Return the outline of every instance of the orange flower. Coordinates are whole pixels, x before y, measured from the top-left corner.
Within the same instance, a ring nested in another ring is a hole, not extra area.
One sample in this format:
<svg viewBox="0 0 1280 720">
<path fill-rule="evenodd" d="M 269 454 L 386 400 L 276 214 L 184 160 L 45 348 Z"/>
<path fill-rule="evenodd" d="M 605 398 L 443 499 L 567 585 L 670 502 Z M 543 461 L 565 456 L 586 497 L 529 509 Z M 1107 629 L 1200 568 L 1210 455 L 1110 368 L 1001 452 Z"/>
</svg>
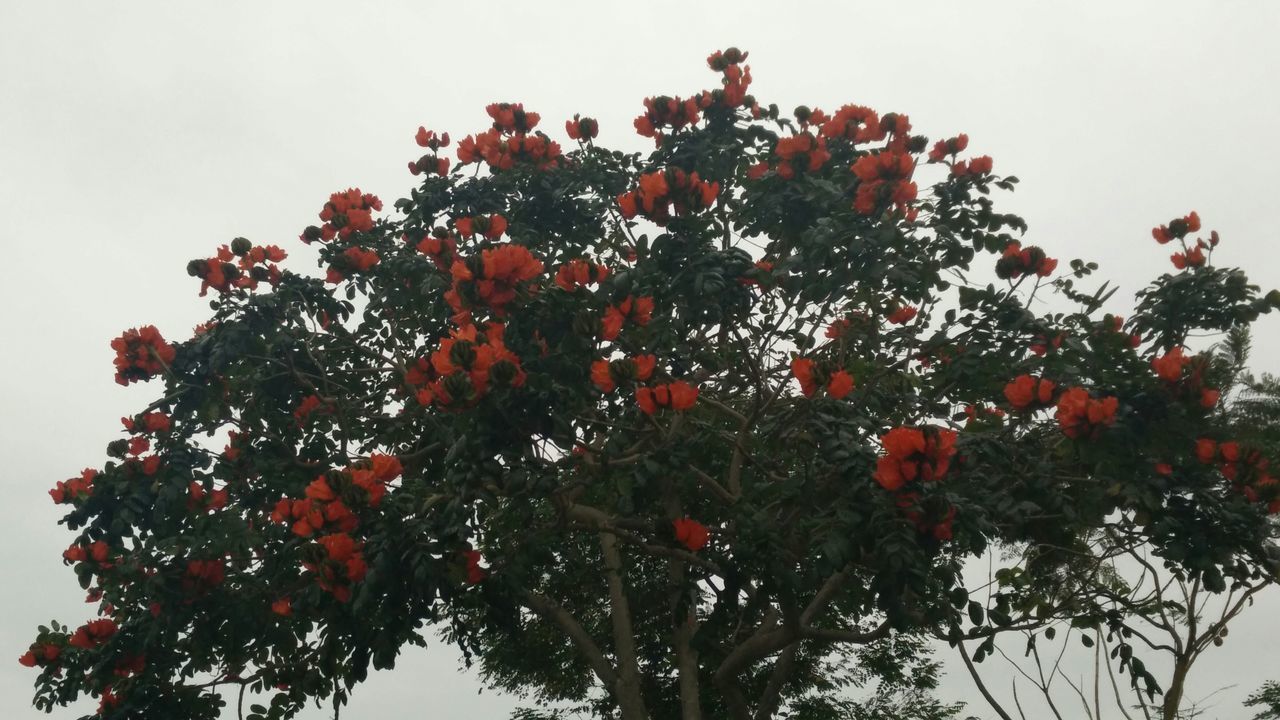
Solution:
<svg viewBox="0 0 1280 720">
<path fill-rule="evenodd" d="M 1177 347 L 1162 356 L 1155 358 L 1151 361 L 1152 366 L 1159 378 L 1167 383 L 1176 383 L 1181 379 L 1185 366 L 1192 360 L 1185 356 L 1181 347 Z"/>
<path fill-rule="evenodd" d="M 1092 439 L 1097 437 L 1103 427 L 1113 424 L 1118 406 L 1118 399 L 1110 396 L 1096 399 L 1091 397 L 1085 389 L 1076 386 L 1064 392 L 1058 402 L 1056 417 L 1064 434 L 1073 439 Z"/>
<path fill-rule="evenodd" d="M 1056 385 L 1051 381 L 1024 374 L 1017 377 L 1005 386 L 1003 393 L 1015 410 L 1024 411 L 1038 405 L 1043 406 L 1050 404 Z"/>
<path fill-rule="evenodd" d="M 636 298 L 629 296 L 616 305 L 607 306 L 602 323 L 602 338 L 611 341 L 617 338 L 625 321 L 630 320 L 636 324 L 643 326 L 649 323 L 654 306 L 653 299 L 647 296 Z"/>
<path fill-rule="evenodd" d="M 879 459 L 874 479 L 887 490 L 896 491 L 906 483 L 919 479 L 924 482 L 939 482 L 948 471 L 951 460 L 955 453 L 956 432 L 948 429 L 928 427 L 922 429 L 899 427 L 890 430 L 879 439 L 887 454 Z"/>
<path fill-rule="evenodd" d="M 841 399 L 848 395 L 854 388 L 855 384 L 851 375 L 844 370 L 838 370 L 832 374 L 826 390 L 830 396 L 837 399 Z"/>
<path fill-rule="evenodd" d="M 140 328 L 127 330 L 119 337 L 111 340 L 111 348 L 116 351 L 115 365 L 116 371 L 115 379 L 118 384 L 125 385 L 150 378 L 163 372 L 176 356 L 176 350 L 174 346 L 166 342 L 154 326 L 148 325 Z"/>
<path fill-rule="evenodd" d="M 914 307 L 908 306 L 900 306 L 892 309 L 886 317 L 887 321 L 892 324 L 904 324 L 911 321 L 917 315 L 917 311 Z"/>
<path fill-rule="evenodd" d="M 810 359 L 797 357 L 792 360 L 791 367 L 792 374 L 800 384 L 802 393 L 807 397 L 811 397 L 816 391 L 818 386 L 813 379 L 813 373 L 815 366 L 815 362 Z"/>
<path fill-rule="evenodd" d="M 887 151 L 863 156 L 850 168 L 860 181 L 855 198 L 854 209 L 861 214 L 872 214 L 881 202 L 887 202 L 902 209 L 917 196 L 917 186 L 911 179 L 915 164 L 909 153 L 895 151 Z"/>
<path fill-rule="evenodd" d="M 557 271 L 555 281 L 557 285 L 566 291 L 571 291 L 592 284 L 599 283 L 608 277 L 610 271 L 606 266 L 599 264 L 593 264 L 581 259 L 574 259 L 560 267 Z"/>
<path fill-rule="evenodd" d="M 661 408 L 668 407 L 673 410 L 680 411 L 688 410 L 695 404 L 698 393 L 698 389 L 683 381 L 677 381 L 667 384 L 661 384 L 651 387 L 638 387 L 635 392 L 635 400 L 642 411 L 649 415 L 653 415 Z"/>
</svg>

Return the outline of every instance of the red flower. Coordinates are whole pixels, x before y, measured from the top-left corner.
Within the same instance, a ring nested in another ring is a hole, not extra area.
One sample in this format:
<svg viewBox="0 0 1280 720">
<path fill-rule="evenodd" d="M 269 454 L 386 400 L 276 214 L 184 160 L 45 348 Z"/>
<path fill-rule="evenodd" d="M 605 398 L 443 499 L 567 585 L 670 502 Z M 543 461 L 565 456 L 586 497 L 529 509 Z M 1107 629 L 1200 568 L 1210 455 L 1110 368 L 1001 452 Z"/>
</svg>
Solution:
<svg viewBox="0 0 1280 720">
<path fill-rule="evenodd" d="M 464 237 L 470 237 L 478 233 L 489 239 L 497 239 L 508 229 L 508 222 L 504 216 L 497 214 L 492 214 L 487 216 L 464 217 L 459 218 L 454 221 L 455 227 L 460 235 Z"/>
<path fill-rule="evenodd" d="M 1197 458 L 1201 463 L 1207 464 L 1213 462 L 1217 455 L 1217 445 L 1216 441 L 1206 438 L 1201 438 L 1197 440 L 1195 450 Z"/>
<path fill-rule="evenodd" d="M 571 139 L 580 140 L 591 139 L 596 137 L 598 133 L 598 123 L 595 119 L 581 117 L 576 113 L 573 119 L 566 121 L 565 125 L 567 134 Z"/>
<path fill-rule="evenodd" d="M 299 238 L 306 244 L 318 240 L 327 242 L 337 237 L 346 239 L 354 232 L 367 232 L 372 230 L 374 226 L 372 212 L 382 210 L 381 200 L 371 194 L 363 193 L 358 189 L 353 188 L 341 193 L 333 193 L 319 215 L 324 224 L 319 227 L 312 226 L 307 228 Z"/>
<path fill-rule="evenodd" d="M 696 552 L 705 547 L 709 539 L 709 532 L 707 528 L 697 521 L 689 518 L 680 518 L 673 521 L 673 529 L 677 540 L 691 551 Z"/>
<path fill-rule="evenodd" d="M 1073 439 L 1092 439 L 1097 437 L 1103 427 L 1113 424 L 1118 406 L 1118 399 L 1114 397 L 1092 398 L 1086 390 L 1076 386 L 1064 392 L 1058 402 L 1056 417 L 1064 434 Z"/>
<path fill-rule="evenodd" d="M 892 324 L 904 324 L 911 321 L 917 315 L 917 311 L 914 307 L 908 306 L 900 306 L 892 309 L 886 317 L 887 321 Z"/>
<path fill-rule="evenodd" d="M 58 481 L 55 486 L 49 493 L 55 504 L 62 504 L 69 501 L 73 501 L 90 495 L 92 491 L 92 484 L 99 471 L 89 468 L 85 468 L 79 477 L 63 481 Z"/>
<path fill-rule="evenodd" d="M 676 381 L 672 383 L 656 385 L 652 387 L 638 387 L 635 392 L 635 400 L 642 411 L 649 415 L 655 414 L 658 409 L 666 407 L 676 411 L 682 411 L 690 409 L 695 404 L 698 394 L 698 389 L 683 381 Z"/>
<path fill-rule="evenodd" d="M 1162 356 L 1155 358 L 1151 361 L 1152 366 L 1159 378 L 1167 383 L 1176 383 L 1181 379 L 1185 366 L 1192 360 L 1185 356 L 1181 347 L 1177 347 Z"/>
<path fill-rule="evenodd" d="M 599 264 L 593 264 L 581 259 L 574 259 L 560 267 L 557 271 L 555 281 L 558 286 L 566 291 L 571 291 L 592 284 L 601 282 L 609 276 L 609 270 L 606 266 Z"/>
<path fill-rule="evenodd" d="M 119 337 L 111 341 L 111 348 L 116 351 L 115 366 L 117 384 L 127 385 L 133 382 L 146 380 L 163 372 L 176 356 L 176 349 L 163 338 L 154 326 L 148 325 L 140 328 L 127 330 Z"/>
<path fill-rule="evenodd" d="M 292 615 L 292 606 L 290 598 L 286 597 L 282 597 L 274 601 L 271 605 L 272 612 L 278 615 L 286 617 Z"/>
<path fill-rule="evenodd" d="M 482 552 L 475 550 L 466 550 L 461 553 L 465 562 L 466 576 L 465 580 L 467 584 L 474 585 L 481 583 L 487 576 L 487 571 L 480 566 L 480 562 L 482 558 Z"/>
<path fill-rule="evenodd" d="M 1201 391 L 1200 403 L 1203 408 L 1210 409 L 1216 406 L 1220 399 L 1221 395 L 1221 390 L 1206 388 Z"/>
<path fill-rule="evenodd" d="M 1152 237 L 1160 244 L 1165 244 L 1175 239 L 1182 239 L 1190 232 L 1198 232 L 1201 227 L 1201 222 L 1197 213 L 1193 211 L 1186 216 L 1171 221 L 1166 225 L 1162 225 L 1152 229 Z"/>
<path fill-rule="evenodd" d="M 821 134 L 827 139 L 843 138 L 857 143 L 882 140 L 885 136 L 885 132 L 881 127 L 880 120 L 876 112 L 866 107 L 854 105 L 844 105 L 828 120 L 821 126 Z M 818 122 L 810 117 L 811 124 Z"/>
<path fill-rule="evenodd" d="M 653 299 L 647 296 L 636 298 L 629 296 L 616 305 L 607 306 L 602 323 L 602 338 L 611 341 L 617 338 L 625 321 L 629 320 L 638 325 L 643 326 L 649 323 L 654 306 Z"/>
<path fill-rule="evenodd" d="M 948 429 L 928 427 L 920 429 L 904 427 L 899 427 L 890 430 L 879 439 L 887 454 L 879 459 L 873 478 L 887 490 L 896 491 L 906 483 L 918 479 L 924 482 L 939 482 L 948 471 L 951 460 L 955 453 L 956 432 Z"/>
<path fill-rule="evenodd" d="M 591 369 L 592 382 L 604 393 L 611 393 L 619 383 L 637 381 L 646 381 L 651 377 L 656 365 L 656 357 L 651 354 L 610 361 L 602 359 L 593 362 Z"/>
<path fill-rule="evenodd" d="M 71 646 L 83 649 L 91 649 L 105 643 L 116 633 L 118 628 L 115 622 L 108 618 L 101 618 L 87 623 L 76 630 L 68 641 Z"/>
<path fill-rule="evenodd" d="M 830 396 L 837 399 L 841 399 L 848 395 L 854 388 L 855 383 L 851 375 L 844 370 L 838 370 L 832 374 L 826 390 Z"/>
<path fill-rule="evenodd" d="M 1009 244 L 996 264 L 996 275 L 1003 279 L 1017 278 L 1024 275 L 1033 274 L 1043 277 L 1051 275 L 1058 265 L 1058 260 L 1048 257 L 1041 248 L 1033 246 L 1022 248 L 1020 243 L 1015 241 Z"/>
<path fill-rule="evenodd" d="M 929 162 L 939 162 L 945 157 L 949 155 L 953 156 L 964 151 L 967 147 L 969 139 L 967 134 L 961 133 L 955 137 L 945 140 L 938 141 L 933 147 L 928 155 Z"/>
<path fill-rule="evenodd" d="M 522 103 L 504 103 L 492 103 L 486 107 L 486 111 L 493 120 L 495 130 L 514 133 L 527 133 L 535 127 L 540 120 L 540 115 L 535 112 L 524 110 Z"/>
<path fill-rule="evenodd" d="M 524 245 L 504 244 L 483 250 L 480 256 L 471 258 L 467 261 L 455 261 L 451 269 L 453 280 L 452 288 L 444 294 L 446 299 L 456 312 L 463 313 L 471 307 L 488 306 L 498 315 L 504 315 L 509 304 L 515 300 L 519 286 L 543 274 L 544 266 Z"/>
<path fill-rule="evenodd" d="M 895 151 L 887 151 L 862 156 L 851 168 L 860 181 L 855 198 L 854 209 L 861 214 L 872 214 L 880 204 L 886 202 L 902 209 L 917 196 L 917 186 L 911 179 L 916 164 L 909 153 Z"/>
<path fill-rule="evenodd" d="M 1017 377 L 1005 386 L 1003 393 L 1015 410 L 1024 411 L 1037 406 L 1045 406 L 1051 403 L 1053 394 L 1056 387 L 1051 381 L 1024 374 Z"/>
</svg>

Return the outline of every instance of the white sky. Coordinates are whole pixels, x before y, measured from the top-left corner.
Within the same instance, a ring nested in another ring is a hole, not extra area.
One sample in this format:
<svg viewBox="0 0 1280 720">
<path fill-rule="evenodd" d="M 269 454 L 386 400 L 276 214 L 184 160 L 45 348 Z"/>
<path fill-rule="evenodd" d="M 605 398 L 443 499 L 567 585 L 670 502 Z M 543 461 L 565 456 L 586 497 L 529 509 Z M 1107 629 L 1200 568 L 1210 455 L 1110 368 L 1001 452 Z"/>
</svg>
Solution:
<svg viewBox="0 0 1280 720">
<path fill-rule="evenodd" d="M 1193 209 L 1224 238 L 1215 261 L 1244 267 L 1263 289 L 1280 286 L 1275 214 L 1280 120 L 1280 4 L 1259 2 L 997 3 L 732 2 L 308 3 L 49 2 L 0 1 L 0 243 L 10 268 L 0 287 L 0 456 L 5 460 L 6 502 L 1 507 L 0 718 L 30 717 L 31 672 L 14 663 L 42 621 L 80 622 L 90 611 L 60 554 L 70 540 L 45 492 L 55 482 L 101 462 L 121 416 L 146 404 L 155 388 L 115 386 L 108 342 L 124 328 L 154 322 L 169 338 L 183 338 L 208 312 L 184 266 L 237 235 L 293 249 L 331 191 L 358 186 L 392 203 L 412 186 L 404 164 L 418 154 L 411 135 L 421 123 L 459 138 L 488 125 L 482 107 L 490 101 L 523 101 L 555 138 L 574 111 L 599 118 L 605 144 L 641 150 L 649 146 L 630 129 L 644 96 L 710 88 L 717 78 L 702 63 L 709 51 L 735 44 L 750 51 L 757 97 L 786 109 L 802 103 L 830 110 L 847 101 L 909 114 L 917 130 L 936 138 L 967 131 L 972 153 L 993 155 L 997 172 L 1024 180 L 1001 204 L 1030 222 L 1029 240 L 1058 257 L 1095 259 L 1122 288 L 1112 309 L 1124 313 L 1131 292 L 1168 267 L 1168 252 L 1150 240 L 1149 228 Z M 455 671 L 457 657 L 440 645 L 359 688 L 344 719 L 501 717 L 512 704 Z M 1233 683 L 1207 718 L 1246 718 L 1238 700 L 1267 678 L 1280 679 L 1275 592 L 1238 622 L 1228 642 L 1193 671 L 1192 699 Z M 1280 319 L 1272 315 L 1257 324 L 1254 368 L 1280 373 Z M 964 676 L 948 676 L 943 696 L 974 701 L 970 711 L 989 716 Z"/>
</svg>

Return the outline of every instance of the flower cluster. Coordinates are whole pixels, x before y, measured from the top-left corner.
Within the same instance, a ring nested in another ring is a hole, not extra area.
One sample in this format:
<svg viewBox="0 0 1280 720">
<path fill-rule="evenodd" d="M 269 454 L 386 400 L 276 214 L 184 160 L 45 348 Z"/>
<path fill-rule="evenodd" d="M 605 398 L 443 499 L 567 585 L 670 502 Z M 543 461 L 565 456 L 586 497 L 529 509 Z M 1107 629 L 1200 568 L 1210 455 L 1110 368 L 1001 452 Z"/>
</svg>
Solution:
<svg viewBox="0 0 1280 720">
<path fill-rule="evenodd" d="M 81 476 L 62 481 L 58 481 L 49 493 L 55 504 L 61 504 L 74 501 L 88 496 L 92 494 L 93 481 L 99 473 L 96 469 L 87 468 L 82 471 Z"/>
<path fill-rule="evenodd" d="M 111 348 L 117 352 L 114 362 L 116 370 L 115 380 L 118 384 L 126 386 L 133 382 L 144 381 L 163 372 L 176 356 L 176 347 L 165 341 L 155 326 L 147 325 L 140 328 L 127 330 L 119 337 L 111 340 Z"/>
<path fill-rule="evenodd" d="M 857 143 L 875 142 L 886 138 L 886 131 L 881 127 L 880 118 L 875 111 L 867 107 L 855 105 L 845 105 L 821 125 L 821 135 L 829 139 L 841 138 Z M 811 116 L 808 122 L 817 123 L 817 119 Z M 815 115 L 821 112 L 816 110 Z"/>
<path fill-rule="evenodd" d="M 449 337 L 442 340 L 439 347 L 430 357 L 430 371 L 436 377 L 415 392 L 418 402 L 423 405 L 435 404 L 447 408 L 465 407 L 475 403 L 494 386 L 522 387 L 526 378 L 518 357 L 503 344 L 503 325 L 489 322 L 482 333 L 475 325 L 467 324 L 453 331 Z M 426 373 L 419 376 L 410 376 L 407 380 L 426 380 Z"/>
<path fill-rule="evenodd" d="M 308 244 L 317 240 L 327 242 L 337 237 L 346 240 L 355 232 L 370 232 L 374 226 L 372 213 L 382 209 L 382 201 L 372 194 L 362 193 L 358 188 L 351 188 L 344 192 L 332 193 L 319 215 L 324 224 L 320 226 L 308 226 L 299 237 L 303 242 Z"/>
<path fill-rule="evenodd" d="M 671 383 L 655 385 L 651 387 L 643 386 L 635 389 L 635 399 L 637 404 L 646 415 L 654 415 L 660 408 L 669 408 L 675 411 L 684 411 L 692 408 L 695 403 L 699 393 L 698 389 L 683 381 L 676 381 Z"/>
<path fill-rule="evenodd" d="M 639 179 L 639 187 L 616 197 L 624 219 L 629 219 L 641 214 L 660 225 L 665 225 L 672 216 L 672 205 L 676 216 L 687 215 L 710 207 L 715 201 L 720 191 L 720 183 L 703 181 L 697 172 L 687 173 L 677 167 L 642 175 Z"/>
<path fill-rule="evenodd" d="M 542 170 L 557 166 L 562 153 L 559 144 L 551 140 L 543 133 L 530 133 L 540 120 L 539 113 L 524 110 L 521 103 L 494 103 L 487 106 L 486 111 L 494 121 L 491 129 L 463 139 L 458 145 L 458 158 L 463 165 L 484 161 L 492 171 L 510 170 L 518 162 L 528 163 Z"/>
<path fill-rule="evenodd" d="M 588 140 L 596 138 L 599 130 L 598 121 L 589 117 L 585 117 L 575 114 L 572 120 L 566 120 L 565 127 L 567 135 L 572 139 L 577 140 Z"/>
<path fill-rule="evenodd" d="M 349 276 L 367 271 L 380 262 L 380 256 L 374 251 L 355 246 L 348 248 L 334 257 L 331 266 L 327 269 L 326 282 L 335 284 L 340 283 Z"/>
<path fill-rule="evenodd" d="M 937 162 L 941 162 L 945 157 L 950 156 L 954 157 L 967 148 L 969 140 L 967 134 L 961 133 L 955 137 L 936 142 L 928 154 L 928 161 L 932 163 Z"/>
<path fill-rule="evenodd" d="M 279 285 L 282 273 L 276 264 L 287 257 L 287 252 L 275 245 L 255 246 L 245 238 L 236 238 L 228 245 L 222 245 L 213 258 L 193 260 L 187 264 L 188 275 L 200 278 L 202 282 L 200 296 L 205 296 L 211 287 L 224 295 L 236 288 L 254 290 L 261 281 L 267 281 L 273 288 Z"/>
<path fill-rule="evenodd" d="M 1074 387 L 1067 390 L 1060 396 L 1057 407 L 1056 417 L 1063 433 L 1073 439 L 1096 439 L 1104 427 L 1114 424 L 1119 403 L 1117 397 L 1109 396 L 1098 398 L 1092 397 L 1088 391 L 1080 387 Z"/>
<path fill-rule="evenodd" d="M 1024 374 L 1017 377 L 1004 387 L 1004 395 L 1015 411 L 1025 411 L 1047 407 L 1052 405 L 1056 386 L 1052 381 Z"/>
<path fill-rule="evenodd" d="M 224 582 L 226 569 L 223 561 L 214 559 L 208 560 L 195 559 L 189 560 L 181 582 L 183 593 L 188 596 L 198 596 L 206 594 L 219 586 Z"/>
<path fill-rule="evenodd" d="M 797 357 L 792 360 L 791 371 L 800 385 L 802 394 L 806 397 L 811 397 L 821 388 L 825 388 L 828 395 L 836 399 L 842 399 L 854 389 L 855 384 L 852 375 L 842 368 L 832 369 L 825 363 L 821 363 L 809 358 Z"/>
<path fill-rule="evenodd" d="M 171 418 L 163 412 L 153 411 L 133 417 L 122 417 L 121 422 L 127 431 L 148 433 L 167 432 L 172 428 Z"/>
<path fill-rule="evenodd" d="M 332 412 L 332 407 L 330 403 L 327 403 L 317 395 L 312 394 L 305 397 L 294 410 L 292 413 L 299 428 L 304 427 L 309 417 L 314 413 L 328 414 Z"/>
<path fill-rule="evenodd" d="M 82 649 L 91 649 L 105 643 L 116 634 L 118 627 L 114 620 L 106 617 L 90 621 L 76 630 L 71 636 L 67 644 Z"/>
<path fill-rule="evenodd" d="M 592 382 L 603 393 L 609 394 L 620 384 L 627 384 L 648 381 L 652 375 L 656 365 L 656 357 L 650 354 L 627 358 L 622 358 L 611 361 L 603 359 L 596 360 L 592 365 L 590 373 Z"/>
<path fill-rule="evenodd" d="M 703 109 L 718 106 L 731 109 L 750 104 L 753 117 L 759 117 L 759 106 L 747 92 L 752 80 L 749 66 L 738 67 L 749 54 L 733 46 L 725 50 L 712 53 L 706 60 L 710 69 L 723 73 L 722 88 L 711 92 L 704 91 L 700 104 Z"/>
<path fill-rule="evenodd" d="M 418 145 L 431 151 L 417 160 L 408 162 L 408 169 L 414 175 L 435 173 L 441 176 L 447 176 L 450 168 L 450 160 L 439 155 L 439 149 L 450 145 L 450 138 L 447 132 L 438 135 L 434 132 L 420 126 L 415 136 L 415 140 Z"/>
<path fill-rule="evenodd" d="M 993 169 L 993 159 L 989 156 L 984 155 L 965 161 L 958 161 L 952 164 L 951 169 L 951 176 L 959 178 L 971 176 L 978 176 L 989 175 Z"/>
<path fill-rule="evenodd" d="M 640 135 L 653 138 L 660 144 L 664 136 L 662 132 L 663 127 L 678 130 L 689 125 L 696 124 L 699 120 L 699 104 L 696 98 L 682 99 L 678 97 L 659 96 L 644 99 L 645 113 L 634 120 L 634 127 Z"/>
<path fill-rule="evenodd" d="M 189 483 L 187 507 L 189 511 L 201 510 L 208 512 L 225 508 L 229 500 L 229 490 L 225 487 L 209 490 L 200 482 L 194 480 Z"/>
<path fill-rule="evenodd" d="M 860 181 L 855 196 L 854 209 L 861 214 L 872 214 L 878 208 L 888 204 L 902 210 L 917 197 L 917 186 L 911 179 L 916 163 L 908 152 L 886 151 L 880 153 L 863 155 L 850 168 Z"/>
<path fill-rule="evenodd" d="M 330 593 L 340 602 L 347 602 L 351 599 L 352 586 L 365 578 L 368 569 L 362 553 L 362 544 L 357 542 L 346 533 L 342 532 L 323 536 L 317 539 L 319 551 L 314 559 L 304 562 L 304 567 L 315 574 L 317 584 L 324 590 Z"/>
<path fill-rule="evenodd" d="M 1196 442 L 1195 455 L 1202 464 L 1216 464 L 1219 471 L 1251 502 L 1268 502 L 1268 512 L 1272 514 L 1280 513 L 1280 480 L 1269 474 L 1269 461 L 1258 450 L 1242 448 L 1236 441 L 1218 442 L 1209 438 L 1201 438 Z"/>
<path fill-rule="evenodd" d="M 582 259 L 573 259 L 561 266 L 557 271 L 555 278 L 556 285 L 565 290 L 570 292 L 588 285 L 601 282 L 607 278 L 610 272 L 608 267 L 597 263 L 591 263 Z"/>
<path fill-rule="evenodd" d="M 1058 259 L 1049 258 L 1041 248 L 1034 246 L 1023 248 L 1019 242 L 1013 241 L 1005 249 L 1001 257 L 996 263 L 995 270 L 997 277 L 1004 279 L 1014 279 L 1027 275 L 1036 275 L 1040 277 L 1047 277 L 1052 274 L 1058 264 Z"/>
<path fill-rule="evenodd" d="M 487 307 L 499 316 L 505 315 L 507 306 L 515 300 L 522 285 L 540 276 L 544 269 L 543 263 L 535 258 L 525 246 L 513 244 L 505 244 L 483 250 L 480 254 L 463 260 L 456 260 L 451 267 L 452 287 L 445 294 L 445 299 L 454 310 L 456 320 L 466 321 L 472 308 Z"/>
<path fill-rule="evenodd" d="M 913 492 L 898 492 L 895 502 L 896 506 L 903 511 L 904 516 L 915 526 L 918 532 L 931 536 L 938 542 L 943 542 L 951 540 L 953 536 L 953 523 L 957 513 L 957 509 L 948 503 L 944 505 L 946 509 L 937 516 L 921 508 L 921 494 Z"/>
<path fill-rule="evenodd" d="M 901 305 L 893 305 L 886 314 L 886 320 L 891 324 L 900 325 L 909 322 L 916 317 L 918 313 L 917 309 L 911 306 Z"/>
<path fill-rule="evenodd" d="M 1160 244 L 1166 244 L 1174 240 L 1183 240 L 1189 233 L 1199 231 L 1201 227 L 1201 221 L 1197 212 L 1193 211 L 1181 218 L 1177 218 L 1164 225 L 1159 226 L 1152 229 L 1152 237 Z"/>
<path fill-rule="evenodd" d="M 446 228 L 438 227 L 429 232 L 414 244 L 417 251 L 427 256 L 439 270 L 448 271 L 456 259 L 457 253 L 457 240 Z M 407 235 L 404 240 L 409 240 Z"/>
<path fill-rule="evenodd" d="M 78 563 L 91 561 L 95 565 L 102 568 L 108 568 L 112 565 L 109 561 L 110 549 L 107 543 L 101 540 L 97 540 L 87 545 L 73 544 L 63 552 L 63 558 L 68 563 Z"/>
<path fill-rule="evenodd" d="M 674 535 L 677 541 L 693 552 L 697 552 L 707 545 L 709 538 L 709 532 L 706 526 L 697 521 L 690 518 L 684 517 L 672 521 Z"/>
<path fill-rule="evenodd" d="M 397 457 L 373 453 L 368 460 L 316 477 L 305 489 L 302 500 L 283 498 L 278 501 L 271 514 L 272 521 L 289 525 L 293 534 L 306 538 L 323 531 L 351 532 L 360 524 L 351 506 L 378 507 L 386 492 L 387 484 L 402 474 L 403 468 Z"/>
<path fill-rule="evenodd" d="M 831 157 L 826 144 L 826 138 L 806 131 L 790 137 L 779 138 L 773 149 L 773 154 L 777 161 L 776 173 L 784 179 L 793 179 L 797 172 L 814 172 L 820 169 Z M 757 179 L 770 169 L 770 163 L 766 161 L 751 167 L 748 171 L 748 178 Z"/>
<path fill-rule="evenodd" d="M 454 226 L 460 236 L 464 238 L 470 238 L 478 234 L 490 240 L 495 240 L 508 230 L 508 222 L 505 217 L 499 214 L 492 214 L 485 216 L 461 217 L 454 220 Z"/>
<path fill-rule="evenodd" d="M 637 325 L 644 326 L 649 324 L 654 307 L 653 298 L 646 296 L 635 298 L 628 296 L 620 302 L 607 307 L 603 316 L 601 336 L 604 340 L 613 341 L 618 337 L 625 322 L 629 321 Z"/>
<path fill-rule="evenodd" d="M 30 668 L 39 666 L 43 667 L 55 664 L 61 655 L 62 647 L 56 644 L 36 642 L 31 644 L 26 652 L 19 659 L 19 663 L 24 666 Z"/>
<path fill-rule="evenodd" d="M 1221 396 L 1221 390 L 1204 386 L 1204 378 L 1207 362 L 1203 357 L 1187 357 L 1181 347 L 1176 347 L 1165 354 L 1152 359 L 1151 364 L 1158 378 L 1178 395 L 1195 399 L 1202 408 L 1211 409 L 1217 404 Z"/>
<path fill-rule="evenodd" d="M 911 481 L 940 482 L 948 472 L 952 458 L 955 454 L 956 432 L 945 428 L 927 427 L 920 428 L 896 427 L 881 436 L 880 441 L 887 455 L 879 458 L 873 478 L 886 490 L 896 491 Z"/>
</svg>

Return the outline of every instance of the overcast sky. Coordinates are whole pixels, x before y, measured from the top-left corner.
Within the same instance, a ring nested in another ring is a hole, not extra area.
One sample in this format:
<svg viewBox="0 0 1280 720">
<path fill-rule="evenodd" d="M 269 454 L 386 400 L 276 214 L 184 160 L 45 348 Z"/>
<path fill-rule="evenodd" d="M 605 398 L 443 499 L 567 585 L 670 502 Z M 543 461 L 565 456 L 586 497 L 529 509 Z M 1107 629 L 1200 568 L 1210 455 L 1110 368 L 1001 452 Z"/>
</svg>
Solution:
<svg viewBox="0 0 1280 720">
<path fill-rule="evenodd" d="M 1280 161 L 1280 4 L 1268 2 L 1047 3 L 577 2 L 66 2 L 0 0 L 0 239 L 9 268 L 0 287 L 0 456 L 5 460 L 0 551 L 0 718 L 35 717 L 29 703 L 34 673 L 14 663 L 42 621 L 82 622 L 90 609 L 60 554 L 70 541 L 45 491 L 55 482 L 102 463 L 105 443 L 119 436 L 119 417 L 143 407 L 156 388 L 115 386 L 108 341 L 125 328 L 150 323 L 179 340 L 209 313 L 184 265 L 238 235 L 292 249 L 331 192 L 355 185 L 392 203 L 412 186 L 404 164 L 417 155 L 412 135 L 420 124 L 461 137 L 488 125 L 482 108 L 491 101 L 521 101 L 542 114 L 547 131 L 562 140 L 562 120 L 579 112 L 599 118 L 603 143 L 641 151 L 648 146 L 630 127 L 644 96 L 710 88 L 717 78 L 702 64 L 709 51 L 735 44 L 750 51 L 756 97 L 787 109 L 802 103 L 831 110 L 848 101 L 909 114 L 916 130 L 936 138 L 967 131 L 973 153 L 993 155 L 997 172 L 1021 177 L 1020 190 L 1000 203 L 1029 220 L 1031 240 L 1059 258 L 1093 258 L 1122 289 L 1112 306 L 1119 313 L 1147 279 L 1168 269 L 1167 251 L 1150 240 L 1149 228 L 1194 209 L 1224 238 L 1215 261 L 1244 267 L 1263 288 L 1280 287 L 1276 202 Z M 406 655 L 400 670 L 375 675 L 341 717 L 501 718 L 514 701 L 482 690 L 447 646 Z M 1240 619 L 1227 643 L 1193 671 L 1191 699 L 1232 683 L 1206 718 L 1248 718 L 1238 701 L 1267 678 L 1280 679 L 1275 592 Z M 1255 369 L 1280 373 L 1280 318 L 1271 315 L 1256 325 Z M 973 712 L 990 715 L 963 676 L 948 675 L 943 696 L 974 701 Z"/>
</svg>

